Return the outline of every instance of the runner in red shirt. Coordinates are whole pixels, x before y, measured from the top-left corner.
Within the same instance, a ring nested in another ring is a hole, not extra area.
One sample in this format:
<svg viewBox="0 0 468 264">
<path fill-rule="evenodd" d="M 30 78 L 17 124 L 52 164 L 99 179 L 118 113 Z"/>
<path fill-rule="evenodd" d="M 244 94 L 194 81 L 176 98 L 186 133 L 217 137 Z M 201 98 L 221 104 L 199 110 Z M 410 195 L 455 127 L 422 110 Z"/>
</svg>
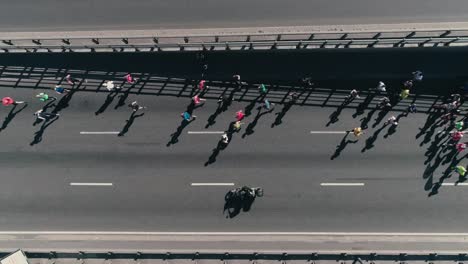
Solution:
<svg viewBox="0 0 468 264">
<path fill-rule="evenodd" d="M 245 116 L 245 115 L 242 110 L 238 110 L 240 111 L 236 112 L 236 117 L 237 121 L 241 121 Z"/>
</svg>

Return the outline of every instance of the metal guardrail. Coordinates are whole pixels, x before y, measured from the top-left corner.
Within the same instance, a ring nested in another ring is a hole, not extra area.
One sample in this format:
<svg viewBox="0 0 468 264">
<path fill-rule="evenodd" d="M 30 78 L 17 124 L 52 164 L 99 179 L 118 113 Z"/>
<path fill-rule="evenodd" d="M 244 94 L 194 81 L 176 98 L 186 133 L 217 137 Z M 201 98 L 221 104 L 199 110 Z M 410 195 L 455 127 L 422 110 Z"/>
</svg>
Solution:
<svg viewBox="0 0 468 264">
<path fill-rule="evenodd" d="M 297 33 L 277 34 L 262 34 L 213 36 L 207 35 L 200 36 L 152 37 L 138 37 L 120 38 L 114 37 L 92 38 L 79 37 L 71 38 L 13 39 L 0 39 L 0 52 L 104 52 L 173 51 L 192 50 L 196 51 L 209 50 L 254 50 L 279 49 L 349 48 L 429 47 L 446 46 L 468 46 L 468 30 L 447 30 L 445 31 L 414 31 L 380 32 L 319 33 L 301 34 Z"/>
<path fill-rule="evenodd" d="M 248 260 L 254 262 L 258 260 L 276 260 L 284 262 L 297 260 L 314 261 L 326 260 L 337 261 L 349 261 L 362 263 L 365 261 L 372 264 L 378 261 L 393 261 L 397 262 L 418 261 L 426 261 L 430 263 L 437 261 L 452 261 L 463 262 L 468 260 L 467 253 L 453 254 L 439 254 L 435 253 L 423 254 L 409 254 L 405 253 L 391 254 L 380 254 L 376 253 L 362 254 L 351 254 L 345 253 L 327 254 L 323 254 L 316 252 L 300 254 L 298 253 L 290 254 L 286 252 L 282 253 L 262 253 L 258 252 L 246 253 L 211 253 L 195 252 L 179 253 L 163 252 L 159 253 L 137 252 L 86 252 L 82 251 L 74 252 L 55 252 L 57 251 L 43 252 L 25 251 L 27 258 L 54 259 L 75 259 L 79 260 L 92 259 L 103 259 L 108 260 L 117 259 L 136 260 L 154 259 L 169 260 L 190 260 L 194 261 L 201 260 L 219 260 L 223 261 L 232 260 Z M 10 253 L 2 252 L 0 258 Z"/>
</svg>

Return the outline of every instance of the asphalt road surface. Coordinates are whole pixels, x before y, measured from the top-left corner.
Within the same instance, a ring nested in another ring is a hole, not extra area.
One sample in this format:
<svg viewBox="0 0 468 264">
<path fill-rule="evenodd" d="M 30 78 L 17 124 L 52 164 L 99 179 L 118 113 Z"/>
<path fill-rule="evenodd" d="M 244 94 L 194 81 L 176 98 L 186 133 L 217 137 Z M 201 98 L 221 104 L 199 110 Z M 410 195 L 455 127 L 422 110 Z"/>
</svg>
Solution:
<svg viewBox="0 0 468 264">
<path fill-rule="evenodd" d="M 355 0 L 351 1 L 341 0 L 240 0 L 236 1 L 224 0 L 219 1 L 211 0 L 178 0 L 174 1 L 162 0 L 149 0 L 127 1 L 122 0 L 82 1 L 67 0 L 63 1 L 46 0 L 42 1 L 22 1 L 4 0 L 0 12 L 1 31 L 60 31 L 83 30 L 118 30 L 141 29 L 245 27 L 314 25 L 402 23 L 417 22 L 462 22 L 467 20 L 468 2 L 461 0 L 440 1 L 436 0 L 414 0 L 410 1 L 400 0 L 389 1 L 381 0 Z"/>
<path fill-rule="evenodd" d="M 180 231 L 241 232 L 250 231 L 293 232 L 463 232 L 466 215 L 466 185 L 453 186 L 436 184 L 453 184 L 458 180 L 455 175 L 449 178 L 449 168 L 458 162 L 465 166 L 464 153 L 454 156 L 452 151 L 440 152 L 441 139 L 433 122 L 425 112 L 402 117 L 395 131 L 382 124 L 389 115 L 400 115 L 401 111 L 391 112 L 375 121 L 380 112 L 369 110 L 356 115 L 356 108 L 347 108 L 338 113 L 338 120 L 330 123 L 330 115 L 337 110 L 334 104 L 322 103 L 323 107 L 294 105 L 285 113 L 281 123 L 271 126 L 284 107 L 278 104 L 272 113 L 260 114 L 254 106 L 239 133 L 234 133 L 228 147 L 215 152 L 222 132 L 228 128 L 237 110 L 248 108 L 247 96 L 217 116 L 213 125 L 205 127 L 217 107 L 216 100 L 209 99 L 204 106 L 193 110 L 198 119 L 181 128 L 181 114 L 190 103 L 189 97 L 157 96 L 148 83 L 139 96 L 139 83 L 126 98 L 123 93 L 110 95 L 102 87 L 95 93 L 101 81 L 112 78 L 121 80 L 122 73 L 117 71 L 128 67 L 131 71 L 156 74 L 174 76 L 193 77 L 200 72 L 194 53 L 160 55 L 136 54 L 87 56 L 79 54 L 36 56 L 14 55 L 2 56 L 1 82 L 2 94 L 30 102 L 25 109 L 21 104 L 11 112 L 9 107 L 2 107 L 1 112 L 5 117 L 0 134 L 2 145 L 0 156 L 2 183 L 0 187 L 0 231 L 22 230 L 73 231 Z M 414 99 L 423 112 L 434 102 L 434 95 L 450 88 L 466 76 L 461 67 L 466 49 L 356 50 L 300 52 L 257 52 L 244 55 L 221 52 L 208 54 L 209 71 L 207 76 L 213 79 L 225 79 L 237 68 L 244 77 L 244 66 L 249 81 L 294 82 L 299 74 L 312 71 L 323 83 L 318 86 L 336 85 L 349 90 L 348 81 L 367 89 L 374 80 L 389 80 L 397 86 L 413 70 L 422 66 L 427 78 L 414 90 L 433 97 L 413 96 L 396 107 L 401 110 Z M 57 121 L 33 125 L 33 113 L 45 105 L 33 96 L 59 82 L 64 74 L 63 68 L 71 70 L 88 70 L 87 91 L 75 92 L 68 103 L 58 94 L 58 109 L 51 105 L 47 111 L 55 109 L 60 115 Z M 264 187 L 265 196 L 255 200 L 249 211 L 226 217 L 224 196 L 229 189 L 244 185 Z M 368 121 L 369 130 L 358 141 L 351 135 L 345 137 L 344 131 L 363 123 L 362 117 Z M 125 105 L 135 99 L 145 106 L 144 115 L 132 118 L 130 109 Z M 341 103 L 344 94 L 332 93 L 322 97 L 322 101 Z M 20 80 L 13 78 L 11 65 L 24 67 Z M 37 76 L 41 66 L 50 71 L 61 70 L 53 74 L 45 73 L 42 79 Z M 266 96 L 279 103 L 281 97 L 273 91 Z M 208 93 L 213 98 L 214 91 L 223 91 L 227 88 L 213 86 Z M 180 89 L 169 83 L 155 90 Z M 324 92 L 313 91 L 309 101 Z M 180 95 L 188 95 L 191 88 L 186 86 Z M 327 57 L 325 69 L 318 62 Z M 406 63 L 399 67 L 402 57 L 407 58 Z M 372 61 L 387 63 L 375 67 Z M 353 106 L 366 100 L 363 95 Z M 237 99 L 243 95 L 242 91 L 233 95 Z M 259 69 L 259 77 L 254 75 L 255 66 Z M 99 182 L 100 186 L 81 185 Z M 215 186 L 195 186 L 210 183 Z"/>
</svg>

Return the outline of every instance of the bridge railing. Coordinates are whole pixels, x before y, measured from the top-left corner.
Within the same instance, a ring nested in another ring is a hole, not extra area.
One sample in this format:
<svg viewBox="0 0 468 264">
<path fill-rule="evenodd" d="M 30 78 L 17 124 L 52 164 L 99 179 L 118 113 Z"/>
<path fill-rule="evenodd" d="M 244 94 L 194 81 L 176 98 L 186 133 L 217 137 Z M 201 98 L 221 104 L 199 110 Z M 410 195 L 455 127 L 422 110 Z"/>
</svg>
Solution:
<svg viewBox="0 0 468 264">
<path fill-rule="evenodd" d="M 426 47 L 449 46 L 468 46 L 468 30 L 451 30 L 439 31 L 409 31 L 387 32 L 367 32 L 363 33 L 353 32 L 345 33 L 341 32 L 317 33 L 306 34 L 302 33 L 271 34 L 226 35 L 218 36 L 214 35 L 180 36 L 171 36 L 131 37 L 127 38 L 117 37 L 103 37 L 99 38 L 93 37 L 54 38 L 28 39 L 24 38 L 8 39 L 0 39 L 0 52 L 108 52 L 171 51 L 192 50 L 196 51 L 211 50 L 250 50 L 283 49 L 352 48 Z"/>
</svg>

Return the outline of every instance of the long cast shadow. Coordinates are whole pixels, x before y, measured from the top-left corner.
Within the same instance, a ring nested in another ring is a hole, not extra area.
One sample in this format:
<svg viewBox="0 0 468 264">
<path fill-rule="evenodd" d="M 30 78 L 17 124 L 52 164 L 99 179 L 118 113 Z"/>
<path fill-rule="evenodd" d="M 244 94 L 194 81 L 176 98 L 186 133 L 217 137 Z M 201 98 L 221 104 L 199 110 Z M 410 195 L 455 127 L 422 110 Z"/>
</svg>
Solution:
<svg viewBox="0 0 468 264">
<path fill-rule="evenodd" d="M 171 138 L 167 144 L 165 145 L 168 147 L 171 145 L 175 144 L 179 142 L 179 139 L 178 139 L 181 134 L 186 126 L 187 126 L 193 121 L 188 121 L 184 119 L 183 119 L 180 124 L 176 131 L 175 132 L 171 134 Z"/>
<path fill-rule="evenodd" d="M 107 96 L 103 104 L 95 113 L 95 115 L 98 115 L 104 112 L 113 101 L 116 96 L 117 96 L 118 92 L 119 91 L 111 91 Z"/>
<path fill-rule="evenodd" d="M 64 109 L 68 107 L 71 100 L 76 91 L 76 89 L 73 89 L 71 90 L 61 98 L 52 111 L 52 113 L 57 113 Z"/>
<path fill-rule="evenodd" d="M 266 114 L 270 113 L 275 109 L 270 109 L 272 110 L 262 112 L 262 108 L 260 106 L 256 115 L 252 122 L 250 122 L 241 138 L 245 138 L 248 135 L 250 135 L 254 133 L 255 132 L 254 129 L 258 122 L 261 117 L 262 116 Z"/>
<path fill-rule="evenodd" d="M 272 128 L 281 124 L 282 122 L 282 120 L 286 114 L 290 109 L 293 105 L 295 103 L 289 102 L 288 103 L 284 105 L 281 111 L 281 112 L 275 114 L 277 115 L 274 121 L 271 125 Z"/>
<path fill-rule="evenodd" d="M 136 115 L 136 112 L 132 112 L 132 113 L 127 121 L 126 119 L 126 123 L 125 125 L 118 135 L 119 137 L 123 136 L 127 133 L 129 129 L 132 125 L 135 119 L 144 115 L 146 113 L 142 113 L 138 115 Z"/>
<path fill-rule="evenodd" d="M 377 110 L 375 107 L 373 110 L 372 108 L 372 110 L 368 112 L 367 116 L 361 119 L 360 118 L 361 123 L 360 127 L 364 129 L 367 129 L 368 127 L 369 122 L 371 121 L 372 117 Z"/>
<path fill-rule="evenodd" d="M 3 122 L 1 128 L 0 126 L 0 131 L 1 131 L 7 128 L 8 124 L 13 120 L 15 116 L 27 107 L 27 104 L 24 104 L 22 108 L 21 108 L 16 111 L 15 110 L 17 106 L 18 105 L 14 105 L 8 114 L 5 118 Z"/>
<path fill-rule="evenodd" d="M 334 153 L 331 157 L 330 159 L 333 160 L 338 157 L 341 153 L 346 147 L 349 144 L 354 144 L 358 142 L 358 140 L 351 140 L 347 139 L 347 138 L 349 134 L 348 132 L 343 138 L 340 143 L 336 148 L 335 152 Z"/>
<path fill-rule="evenodd" d="M 114 109 L 118 109 L 118 108 L 126 105 L 126 100 L 128 97 L 132 88 L 135 86 L 133 85 L 132 85 L 127 89 L 124 92 L 118 96 L 119 97 L 119 101 L 118 102 L 115 106 Z"/>
<path fill-rule="evenodd" d="M 375 94 L 373 93 L 368 93 L 364 101 L 359 104 L 357 108 L 355 113 L 351 116 L 354 118 L 360 115 L 364 114 L 365 110 L 367 109 L 369 105 L 372 101 L 375 96 Z"/>
<path fill-rule="evenodd" d="M 53 123 L 59 119 L 59 116 L 57 116 L 53 118 L 45 121 L 41 126 L 39 130 L 36 132 L 33 140 L 30 144 L 32 146 L 41 142 L 43 138 L 43 135 L 46 129 Z"/>
<path fill-rule="evenodd" d="M 372 149 L 375 145 L 374 144 L 377 139 L 379 134 L 386 126 L 385 125 L 375 131 L 373 135 L 367 139 L 366 140 L 366 144 L 364 148 L 360 151 L 363 153 L 368 150 Z"/>
</svg>

